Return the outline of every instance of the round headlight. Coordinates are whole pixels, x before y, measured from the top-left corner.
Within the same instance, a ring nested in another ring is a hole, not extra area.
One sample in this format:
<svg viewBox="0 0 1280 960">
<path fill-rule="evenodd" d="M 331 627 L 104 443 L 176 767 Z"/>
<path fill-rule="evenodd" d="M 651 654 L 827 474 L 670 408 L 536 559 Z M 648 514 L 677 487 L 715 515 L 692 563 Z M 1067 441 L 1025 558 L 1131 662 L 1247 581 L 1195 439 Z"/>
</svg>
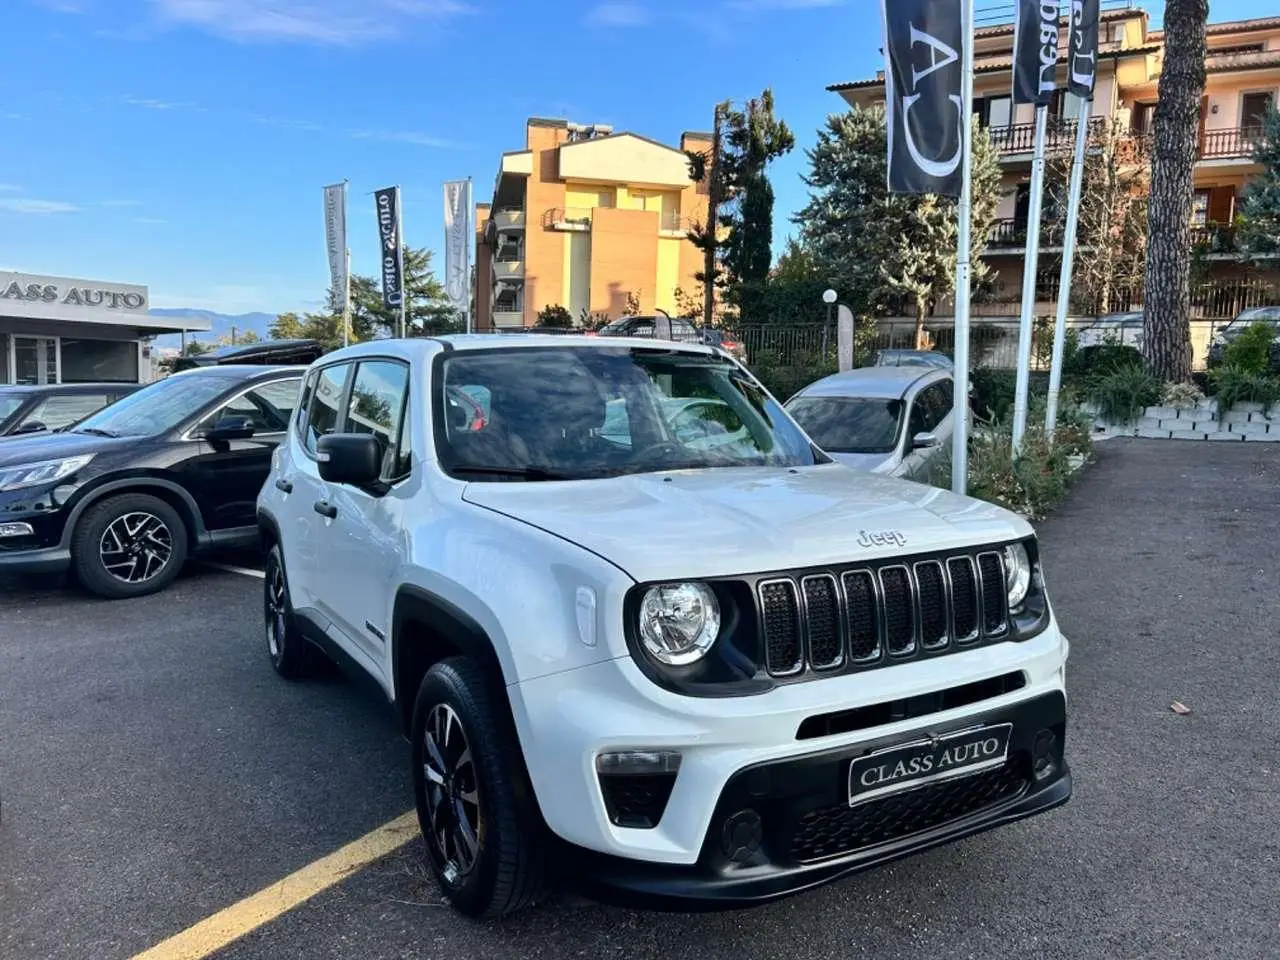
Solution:
<svg viewBox="0 0 1280 960">
<path fill-rule="evenodd" d="M 686 666 L 700 660 L 714 643 L 719 633 L 721 621 L 719 607 L 714 594 L 706 585 L 695 583 L 681 583 L 653 587 L 645 594 L 640 611 L 640 636 L 648 653 L 661 663 L 670 666 Z"/>
<path fill-rule="evenodd" d="M 1031 564 L 1026 548 L 1022 543 L 1016 543 L 1006 547 L 1004 556 L 1006 583 L 1008 594 L 1008 604 L 1011 611 L 1016 610 L 1026 599 L 1031 584 Z"/>
</svg>

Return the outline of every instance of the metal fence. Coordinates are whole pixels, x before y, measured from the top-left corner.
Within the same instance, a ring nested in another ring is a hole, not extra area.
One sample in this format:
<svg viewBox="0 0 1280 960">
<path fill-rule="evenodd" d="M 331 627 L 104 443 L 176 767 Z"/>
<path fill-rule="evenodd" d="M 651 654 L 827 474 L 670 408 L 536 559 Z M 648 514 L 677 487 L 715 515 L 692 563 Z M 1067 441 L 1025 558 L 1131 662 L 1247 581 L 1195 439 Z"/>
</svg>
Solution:
<svg viewBox="0 0 1280 960">
<path fill-rule="evenodd" d="M 748 365 L 787 367 L 821 367 L 834 361 L 836 347 L 834 327 L 827 328 L 822 324 L 786 325 L 759 324 L 741 327 L 735 334 L 745 349 Z M 1018 318 L 973 317 L 970 329 L 971 354 L 974 368 L 1016 370 L 1020 325 Z M 855 334 L 862 360 L 869 363 L 875 351 L 886 349 L 915 349 L 915 321 L 907 320 L 877 320 L 871 333 L 864 329 Z M 1051 360 L 1053 325 L 1049 318 L 1038 318 L 1033 326 L 1032 351 L 1032 370 L 1048 371 Z M 1191 320 L 1191 336 L 1195 368 L 1203 369 L 1212 335 L 1231 320 Z M 926 322 L 925 329 L 931 349 L 951 355 L 954 349 L 954 326 L 950 323 L 939 324 Z M 1068 330 L 1078 333 L 1095 318 L 1076 318 L 1068 321 Z"/>
</svg>

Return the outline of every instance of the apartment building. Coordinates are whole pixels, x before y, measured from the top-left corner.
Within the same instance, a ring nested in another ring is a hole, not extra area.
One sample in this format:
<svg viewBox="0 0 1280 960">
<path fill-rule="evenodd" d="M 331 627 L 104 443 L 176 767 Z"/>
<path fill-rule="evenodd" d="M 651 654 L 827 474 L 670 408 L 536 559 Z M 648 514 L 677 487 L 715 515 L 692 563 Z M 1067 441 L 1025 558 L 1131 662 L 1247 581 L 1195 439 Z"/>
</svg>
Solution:
<svg viewBox="0 0 1280 960">
<path fill-rule="evenodd" d="M 1227 277 L 1238 273 L 1233 224 L 1244 185 L 1260 170 L 1251 158 L 1264 114 L 1280 92 L 1280 17 L 1212 23 L 1208 26 L 1207 83 L 1202 105 L 1195 185 L 1193 234 L 1204 250 L 1211 276 Z M 1029 208 L 1029 179 L 1034 138 L 1034 106 L 1011 103 L 1013 24 L 980 25 L 975 31 L 974 111 L 1002 154 L 1004 196 L 985 257 L 996 272 L 997 289 L 1017 292 L 1021 283 Z M 1149 140 L 1163 57 L 1163 32 L 1151 29 L 1148 12 L 1126 3 L 1108 6 L 1100 16 L 1100 61 L 1095 98 L 1086 121 L 1098 129 L 1109 119 L 1111 128 L 1131 140 L 1130 157 L 1141 158 Z M 1047 150 L 1050 155 L 1071 153 L 1082 105 L 1066 88 L 1066 20 L 1062 22 L 1058 92 L 1049 108 Z M 1057 293 L 1044 289 L 1056 283 L 1062 240 L 1057 222 L 1046 211 L 1042 236 L 1040 299 L 1051 300 Z M 884 104 L 884 77 L 881 71 L 875 78 L 827 87 L 853 106 Z"/>
<path fill-rule="evenodd" d="M 561 305 L 577 320 L 585 313 L 616 318 L 637 301 L 642 314 L 658 308 L 675 315 L 678 288 L 693 294 L 702 256 L 687 236 L 692 223 L 705 223 L 707 211 L 706 185 L 690 181 L 686 150 L 710 153 L 711 134 L 684 132 L 675 147 L 633 133 L 554 119 L 531 118 L 527 121 L 525 149 L 502 155 L 491 202 L 476 205 L 477 330 L 531 327 L 543 307 Z"/>
</svg>

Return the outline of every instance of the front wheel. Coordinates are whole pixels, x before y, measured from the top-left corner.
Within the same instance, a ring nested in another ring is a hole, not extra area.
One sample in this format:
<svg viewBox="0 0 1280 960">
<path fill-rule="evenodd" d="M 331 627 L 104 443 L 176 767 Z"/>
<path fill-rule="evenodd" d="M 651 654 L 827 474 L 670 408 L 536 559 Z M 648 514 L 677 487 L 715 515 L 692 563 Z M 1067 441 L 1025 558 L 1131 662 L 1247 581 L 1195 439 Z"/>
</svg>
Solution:
<svg viewBox="0 0 1280 960">
<path fill-rule="evenodd" d="M 412 724 L 414 777 L 417 812 L 432 869 L 448 901 L 463 914 L 476 918 L 494 918 L 516 912 L 532 903 L 544 885 L 538 848 L 540 820 L 521 784 L 523 770 L 514 731 L 493 699 L 486 676 L 472 660 L 458 657 L 437 663 L 426 673 L 417 697 Z"/>
<path fill-rule="evenodd" d="M 179 574 L 187 558 L 188 536 L 185 524 L 175 509 L 166 502 L 149 494 L 130 493 L 108 498 L 90 507 L 78 523 L 72 538 L 73 566 L 79 582 L 92 593 L 108 599 L 122 599 L 156 593 L 168 587 Z"/>
<path fill-rule="evenodd" d="M 267 554 L 264 575 L 264 620 L 267 651 L 273 667 L 280 676 L 291 680 L 303 678 L 313 665 L 312 648 L 302 636 L 296 624 L 280 545 L 275 543 Z"/>
</svg>

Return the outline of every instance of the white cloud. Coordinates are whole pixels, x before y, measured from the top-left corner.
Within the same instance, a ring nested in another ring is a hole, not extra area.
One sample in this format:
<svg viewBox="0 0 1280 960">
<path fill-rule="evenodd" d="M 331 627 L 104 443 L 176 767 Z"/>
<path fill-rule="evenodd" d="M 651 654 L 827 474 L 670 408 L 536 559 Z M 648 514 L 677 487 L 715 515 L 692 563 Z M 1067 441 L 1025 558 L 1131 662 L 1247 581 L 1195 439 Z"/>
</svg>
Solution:
<svg viewBox="0 0 1280 960">
<path fill-rule="evenodd" d="M 125 96 L 122 102 L 129 105 L 157 111 L 184 110 L 197 110 L 201 109 L 195 104 L 188 102 L 163 100 L 156 98 L 144 98 Z"/>
<path fill-rule="evenodd" d="M 728 0 L 727 6 L 731 9 L 748 12 L 788 11 L 808 9 L 825 8 L 845 5 L 848 0 Z"/>
<path fill-rule="evenodd" d="M 100 205 L 105 207 L 118 208 L 123 208 L 140 206 L 142 201 L 125 199 L 111 199 L 100 201 Z"/>
<path fill-rule="evenodd" d="M 615 27 L 631 27 L 644 25 L 651 20 L 650 11 L 641 4 L 632 0 L 613 0 L 598 5 L 588 13 L 588 22 L 597 25 Z"/>
<path fill-rule="evenodd" d="M 150 0 L 152 7 L 164 21 L 174 25 L 190 26 L 236 42 L 278 41 L 340 46 L 352 46 L 368 41 L 399 36 L 406 23 L 416 20 L 442 20 L 470 12 L 471 7 L 459 0 Z"/>
<path fill-rule="evenodd" d="M 168 223 L 165 219 L 150 217 L 135 217 L 134 222 L 139 224 L 150 225 L 159 225 Z"/>
<path fill-rule="evenodd" d="M 22 214 L 37 215 L 48 215 L 75 212 L 79 210 L 78 206 L 67 202 L 46 200 L 31 198 L 0 198 L 0 211 Z"/>
<path fill-rule="evenodd" d="M 468 145 L 452 140 L 414 131 L 394 131 L 352 130 L 347 133 L 352 139 L 402 143 L 444 150 L 462 150 L 471 149 Z"/>
<path fill-rule="evenodd" d="M 14 184 L 0 183 L 0 192 L 21 192 L 22 188 Z"/>
</svg>

